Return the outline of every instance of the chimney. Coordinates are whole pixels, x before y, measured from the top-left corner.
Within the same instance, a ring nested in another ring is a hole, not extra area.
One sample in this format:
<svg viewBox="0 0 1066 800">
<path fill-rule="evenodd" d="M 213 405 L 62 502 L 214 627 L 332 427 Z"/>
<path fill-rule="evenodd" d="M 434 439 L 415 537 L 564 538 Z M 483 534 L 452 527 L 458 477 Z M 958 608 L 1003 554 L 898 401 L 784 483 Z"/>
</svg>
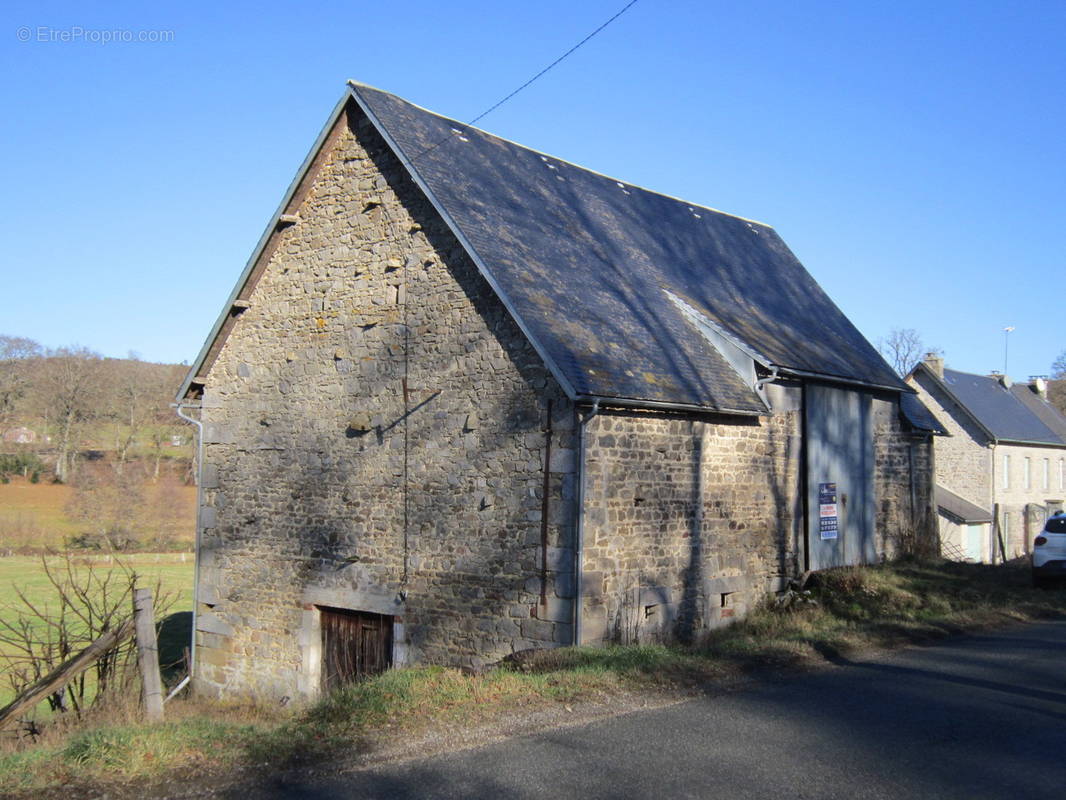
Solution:
<svg viewBox="0 0 1066 800">
<path fill-rule="evenodd" d="M 997 380 L 1003 388 L 1009 390 L 1012 385 L 1011 379 L 1005 374 L 997 370 L 991 370 L 988 376 L 989 377 Z"/>
<path fill-rule="evenodd" d="M 1047 402 L 1048 396 L 1048 384 L 1045 376 L 1030 376 L 1029 388 L 1043 400 Z"/>
<path fill-rule="evenodd" d="M 938 378 L 942 380 L 944 377 L 944 360 L 942 356 L 935 352 L 927 352 L 924 357 L 923 362 L 932 373 Z"/>
</svg>

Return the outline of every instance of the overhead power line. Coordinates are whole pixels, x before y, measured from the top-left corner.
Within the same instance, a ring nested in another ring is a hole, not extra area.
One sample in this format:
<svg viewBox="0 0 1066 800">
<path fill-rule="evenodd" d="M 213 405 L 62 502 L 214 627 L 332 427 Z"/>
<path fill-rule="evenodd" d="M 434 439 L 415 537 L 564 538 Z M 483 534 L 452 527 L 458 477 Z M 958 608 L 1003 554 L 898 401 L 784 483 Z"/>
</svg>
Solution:
<svg viewBox="0 0 1066 800">
<path fill-rule="evenodd" d="M 639 0 L 631 0 L 627 4 L 576 44 L 534 75 L 524 83 L 462 126 L 460 133 L 465 131 L 473 125 L 514 97 L 548 72 L 588 42 L 631 8 Z M 417 160 L 450 139 L 452 137 L 445 137 L 413 157 L 412 161 Z"/>
</svg>

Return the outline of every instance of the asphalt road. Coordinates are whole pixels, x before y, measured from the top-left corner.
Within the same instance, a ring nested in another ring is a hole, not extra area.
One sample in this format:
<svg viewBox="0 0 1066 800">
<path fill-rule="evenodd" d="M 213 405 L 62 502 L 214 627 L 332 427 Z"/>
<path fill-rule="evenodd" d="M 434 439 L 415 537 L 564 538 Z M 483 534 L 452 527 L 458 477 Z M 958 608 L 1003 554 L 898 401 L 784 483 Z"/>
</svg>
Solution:
<svg viewBox="0 0 1066 800">
<path fill-rule="evenodd" d="M 1066 622 L 1048 622 L 960 639 L 758 685 L 736 693 L 704 698 L 429 759 L 340 774 L 311 783 L 278 782 L 227 796 L 327 800 L 346 798 L 714 798 L 741 800 L 745 798 L 1057 798 L 1066 797 Z"/>
</svg>

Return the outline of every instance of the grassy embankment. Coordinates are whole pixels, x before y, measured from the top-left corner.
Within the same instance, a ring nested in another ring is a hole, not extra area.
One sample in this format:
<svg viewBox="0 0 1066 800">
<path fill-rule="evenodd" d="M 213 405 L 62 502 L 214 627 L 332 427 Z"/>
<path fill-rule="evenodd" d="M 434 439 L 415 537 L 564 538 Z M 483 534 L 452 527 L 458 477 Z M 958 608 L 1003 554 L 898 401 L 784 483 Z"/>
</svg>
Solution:
<svg viewBox="0 0 1066 800">
<path fill-rule="evenodd" d="M 175 701 L 168 708 L 168 722 L 153 727 L 135 721 L 131 708 L 63 731 L 57 727 L 33 747 L 11 747 L 0 759 L 0 791 L 36 791 L 61 784 L 145 780 L 267 763 L 278 766 L 363 751 L 375 742 L 424 729 L 477 725 L 509 713 L 583 701 L 609 703 L 618 692 L 697 691 L 716 682 L 762 671 L 807 667 L 866 650 L 932 640 L 955 633 L 1008 623 L 1065 615 L 1066 591 L 1033 590 L 1024 563 L 999 567 L 946 563 L 904 563 L 882 567 L 838 570 L 821 575 L 809 598 L 816 603 L 800 603 L 787 610 L 765 607 L 690 647 L 648 645 L 600 649 L 568 648 L 542 653 L 519 668 L 500 667 L 476 676 L 434 667 L 399 669 L 343 689 L 309 707 L 287 711 Z"/>
</svg>

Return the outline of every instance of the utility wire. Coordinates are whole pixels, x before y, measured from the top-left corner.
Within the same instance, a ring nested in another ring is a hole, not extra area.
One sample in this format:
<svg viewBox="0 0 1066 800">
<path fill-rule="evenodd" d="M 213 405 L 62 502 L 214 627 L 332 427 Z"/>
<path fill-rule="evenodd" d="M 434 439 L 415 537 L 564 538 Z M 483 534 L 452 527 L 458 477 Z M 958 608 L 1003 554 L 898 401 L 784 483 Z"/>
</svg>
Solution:
<svg viewBox="0 0 1066 800">
<path fill-rule="evenodd" d="M 639 1 L 631 0 L 626 5 L 576 44 L 545 67 L 524 83 L 480 114 L 463 125 L 459 133 L 463 132 L 508 101 L 540 78 L 602 31 Z M 411 160 L 415 161 L 432 151 L 452 138 L 448 136 L 435 143 L 414 156 Z"/>
</svg>

